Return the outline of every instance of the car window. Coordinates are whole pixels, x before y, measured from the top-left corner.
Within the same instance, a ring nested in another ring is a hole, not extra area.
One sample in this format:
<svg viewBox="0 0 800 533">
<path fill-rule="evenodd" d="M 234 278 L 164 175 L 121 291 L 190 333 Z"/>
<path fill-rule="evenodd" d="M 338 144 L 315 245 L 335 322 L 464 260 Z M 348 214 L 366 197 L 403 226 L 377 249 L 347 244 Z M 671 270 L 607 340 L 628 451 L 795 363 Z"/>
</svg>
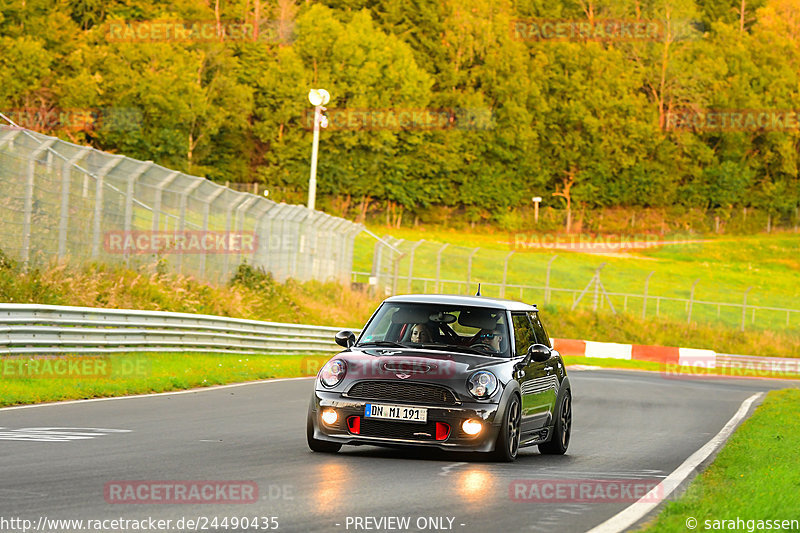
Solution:
<svg viewBox="0 0 800 533">
<path fill-rule="evenodd" d="M 536 342 L 552 348 L 550 340 L 544 327 L 537 313 L 529 313 L 530 318 L 536 338 Z"/>
<path fill-rule="evenodd" d="M 421 344 L 431 345 L 435 344 L 462 347 L 472 347 L 493 356 L 509 356 L 509 346 L 508 326 L 504 310 L 470 306 L 461 306 L 421 303 L 383 303 L 362 333 L 359 343 L 379 342 L 383 341 L 396 343 L 411 347 Z M 415 329 L 424 330 L 428 333 L 422 337 L 414 337 Z"/>
<path fill-rule="evenodd" d="M 511 315 L 514 328 L 515 344 L 516 355 L 521 356 L 526 354 L 529 347 L 536 342 L 534 331 L 526 313 L 515 313 Z"/>
<path fill-rule="evenodd" d="M 385 340 L 392 323 L 392 317 L 397 311 L 396 307 L 387 306 L 383 305 L 385 312 L 381 313 L 379 309 L 379 311 L 375 318 L 374 324 L 370 324 L 369 330 L 361 340 L 362 342 L 377 341 Z"/>
</svg>

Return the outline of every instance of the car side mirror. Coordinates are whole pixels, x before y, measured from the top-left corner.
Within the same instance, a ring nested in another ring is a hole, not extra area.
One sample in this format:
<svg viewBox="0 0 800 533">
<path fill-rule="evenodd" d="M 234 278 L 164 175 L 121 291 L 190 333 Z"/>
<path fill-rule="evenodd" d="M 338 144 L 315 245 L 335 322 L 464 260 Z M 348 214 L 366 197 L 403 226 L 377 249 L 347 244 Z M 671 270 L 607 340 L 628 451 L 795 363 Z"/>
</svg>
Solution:
<svg viewBox="0 0 800 533">
<path fill-rule="evenodd" d="M 542 344 L 534 344 L 530 346 L 526 355 L 526 359 L 532 360 L 536 362 L 542 362 L 546 361 L 550 358 L 552 354 L 552 350 L 546 346 Z"/>
<path fill-rule="evenodd" d="M 340 346 L 345 348 L 349 348 L 354 345 L 356 340 L 355 336 L 353 332 L 349 330 L 344 330 L 336 333 L 335 338 L 335 342 Z"/>
</svg>

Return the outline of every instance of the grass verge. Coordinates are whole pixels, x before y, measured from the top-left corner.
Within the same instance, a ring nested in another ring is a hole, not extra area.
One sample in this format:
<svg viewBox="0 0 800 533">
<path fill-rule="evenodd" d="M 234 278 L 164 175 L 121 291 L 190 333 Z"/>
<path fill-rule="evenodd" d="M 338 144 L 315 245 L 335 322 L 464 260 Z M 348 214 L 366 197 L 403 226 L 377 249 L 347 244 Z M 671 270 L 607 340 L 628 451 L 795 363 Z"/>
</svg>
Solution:
<svg viewBox="0 0 800 533">
<path fill-rule="evenodd" d="M 263 355 L 219 353 L 147 353 L 146 352 L 92 356 L 25 357 L 13 356 L 0 359 L 0 407 L 14 405 L 164 392 L 264 379 L 313 376 L 333 354 L 277 354 Z M 725 370 L 706 374 L 684 368 L 671 370 L 656 362 L 564 356 L 565 364 L 595 366 L 604 368 L 658 371 L 664 373 L 665 378 L 680 379 L 712 378 L 716 376 L 725 376 Z M 799 375 L 789 375 L 784 377 L 799 379 Z"/>
<path fill-rule="evenodd" d="M 679 500 L 667 504 L 658 517 L 643 530 L 648 533 L 663 532 L 686 532 L 689 519 L 697 520 L 695 531 L 722 530 L 759 531 L 790 528 L 784 526 L 776 527 L 774 521 L 767 525 L 766 521 L 795 519 L 793 529 L 798 530 L 798 490 L 800 486 L 800 475 L 797 468 L 797 451 L 800 447 L 800 389 L 786 389 L 770 392 L 763 403 L 755 412 L 731 437 L 709 468 L 692 482 L 687 491 Z M 741 523 L 732 526 L 728 521 L 741 519 Z"/>
<path fill-rule="evenodd" d="M 5 357 L 0 360 L 0 406 L 164 392 L 216 385 L 272 378 L 297 377 L 315 375 L 318 369 L 329 357 L 324 355 L 251 355 L 223 353 L 126 353 L 97 356 L 71 356 L 39 358 L 25 357 Z"/>
</svg>

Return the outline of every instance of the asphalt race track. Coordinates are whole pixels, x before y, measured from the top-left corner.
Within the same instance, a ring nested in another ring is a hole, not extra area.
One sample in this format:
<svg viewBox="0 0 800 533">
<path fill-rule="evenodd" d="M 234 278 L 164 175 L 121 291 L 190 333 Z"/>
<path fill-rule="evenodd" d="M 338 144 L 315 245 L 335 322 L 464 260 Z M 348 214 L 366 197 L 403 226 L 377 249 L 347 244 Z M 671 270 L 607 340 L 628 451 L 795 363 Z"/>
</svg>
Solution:
<svg viewBox="0 0 800 533">
<path fill-rule="evenodd" d="M 21 518 L 37 524 L 40 519 L 170 519 L 173 532 L 178 519 L 202 520 L 217 517 L 277 517 L 278 531 L 393 531 L 398 522 L 376 522 L 387 517 L 407 517 L 411 531 L 587 531 L 630 505 L 630 500 L 598 503 L 514 501 L 510 488 L 515 480 L 661 480 L 720 431 L 747 398 L 758 392 L 797 384 L 771 380 L 718 379 L 704 380 L 669 379 L 657 373 L 590 370 L 570 372 L 574 396 L 573 437 L 567 457 L 540 456 L 535 448 L 522 450 L 516 464 L 485 463 L 470 456 L 368 447 L 346 447 L 336 455 L 310 453 L 305 442 L 306 409 L 313 383 L 311 379 L 266 382 L 188 393 L 0 410 L 0 519 Z M 127 480 L 253 481 L 259 487 L 256 503 L 199 504 L 107 503 L 105 484 Z M 22 531 L 6 526 L 2 531 Z"/>
</svg>

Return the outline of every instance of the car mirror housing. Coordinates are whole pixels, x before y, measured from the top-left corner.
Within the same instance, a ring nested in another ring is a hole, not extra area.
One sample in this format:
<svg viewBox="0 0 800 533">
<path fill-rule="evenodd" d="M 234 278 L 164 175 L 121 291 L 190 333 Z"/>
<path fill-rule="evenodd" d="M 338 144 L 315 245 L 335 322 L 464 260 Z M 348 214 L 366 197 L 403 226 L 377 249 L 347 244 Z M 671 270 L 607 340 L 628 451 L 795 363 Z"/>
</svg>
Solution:
<svg viewBox="0 0 800 533">
<path fill-rule="evenodd" d="M 335 342 L 340 346 L 345 348 L 349 348 L 355 344 L 355 335 L 352 331 L 348 330 L 344 330 L 336 333 L 335 338 Z"/>
<path fill-rule="evenodd" d="M 552 354 L 552 350 L 546 346 L 542 344 L 534 344 L 529 347 L 526 357 L 536 362 L 543 362 L 549 359 Z"/>
</svg>

